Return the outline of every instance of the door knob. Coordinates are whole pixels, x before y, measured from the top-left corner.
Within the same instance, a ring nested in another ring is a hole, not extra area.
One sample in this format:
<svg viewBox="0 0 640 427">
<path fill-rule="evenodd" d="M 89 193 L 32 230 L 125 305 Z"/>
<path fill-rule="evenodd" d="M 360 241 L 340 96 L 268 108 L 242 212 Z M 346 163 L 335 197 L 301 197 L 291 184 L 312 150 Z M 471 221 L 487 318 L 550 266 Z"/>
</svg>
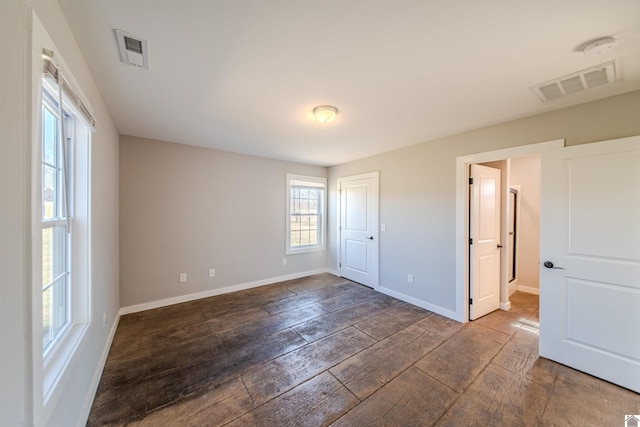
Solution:
<svg viewBox="0 0 640 427">
<path fill-rule="evenodd" d="M 503 247 L 501 244 L 497 244 L 497 248 L 499 249 Z"/>
<path fill-rule="evenodd" d="M 543 263 L 544 267 L 551 269 L 565 269 L 561 267 L 555 267 L 552 261 L 546 261 Z"/>
<path fill-rule="evenodd" d="M 372 240 L 375 238 L 372 236 L 370 236 L 366 239 Z"/>
</svg>

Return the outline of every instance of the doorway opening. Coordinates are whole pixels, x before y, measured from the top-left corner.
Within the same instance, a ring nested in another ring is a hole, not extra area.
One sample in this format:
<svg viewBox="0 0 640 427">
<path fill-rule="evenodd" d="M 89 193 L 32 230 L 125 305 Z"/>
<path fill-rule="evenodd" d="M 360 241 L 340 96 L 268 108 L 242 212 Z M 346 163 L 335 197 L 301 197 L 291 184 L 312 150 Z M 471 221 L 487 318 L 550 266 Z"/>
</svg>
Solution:
<svg viewBox="0 0 640 427">
<path fill-rule="evenodd" d="M 505 182 L 501 180 L 502 198 L 500 217 L 500 246 L 501 244 L 499 289 L 500 299 L 499 308 L 506 311 L 511 308 L 509 297 L 517 290 L 533 293 L 539 293 L 539 226 L 529 227 L 533 237 L 526 235 L 523 231 L 522 217 L 529 206 L 523 204 L 523 180 L 527 172 L 527 168 L 537 168 L 537 174 L 534 178 L 537 196 L 537 212 L 528 212 L 527 215 L 539 222 L 540 172 L 539 156 L 544 152 L 564 147 L 564 139 L 547 142 L 464 156 L 457 159 L 456 220 L 456 309 L 457 321 L 466 322 L 470 320 L 470 312 L 469 308 L 470 296 L 469 284 L 470 278 L 470 255 L 469 251 L 470 233 L 469 227 L 470 221 L 469 205 L 470 201 L 470 165 L 492 163 L 504 170 Z M 509 246 L 509 201 L 511 193 L 511 185 L 520 185 L 520 227 L 514 230 L 515 269 L 510 273 L 515 274 L 515 280 L 511 280 L 509 268 L 509 250 L 503 250 L 505 246 Z M 516 175 L 516 169 L 523 172 L 516 179 L 522 182 L 510 182 L 511 168 Z M 526 268 L 521 260 L 527 259 Z M 529 165 L 517 164 L 529 162 Z M 528 277 L 527 282 L 521 279 Z"/>
<path fill-rule="evenodd" d="M 510 296 L 517 291 L 539 295 L 539 268 L 540 238 L 539 234 L 540 206 L 540 155 L 509 158 L 469 165 L 472 178 L 469 192 L 471 201 L 468 208 L 470 221 L 469 268 L 470 320 L 474 320 L 498 309 L 507 310 L 511 308 Z M 478 250 L 484 245 L 494 257 L 487 256 L 487 249 Z M 487 176 L 496 176 L 496 182 L 490 182 Z M 477 195 L 483 195 L 479 202 L 473 198 Z M 479 229 L 485 234 L 479 237 Z M 494 299 L 486 304 L 492 295 Z M 483 173 L 474 172 L 480 169 Z"/>
</svg>

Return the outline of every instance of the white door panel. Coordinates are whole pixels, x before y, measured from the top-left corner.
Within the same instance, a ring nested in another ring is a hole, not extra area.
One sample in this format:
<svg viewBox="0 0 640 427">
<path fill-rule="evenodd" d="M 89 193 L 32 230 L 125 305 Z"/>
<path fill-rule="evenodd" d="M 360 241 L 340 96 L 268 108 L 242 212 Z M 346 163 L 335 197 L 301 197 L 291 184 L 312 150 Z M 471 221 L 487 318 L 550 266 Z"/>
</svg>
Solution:
<svg viewBox="0 0 640 427">
<path fill-rule="evenodd" d="M 609 331 L 610 327 L 605 319 L 615 324 L 626 325 L 633 325 L 638 323 L 637 314 L 640 303 L 640 293 L 636 292 L 629 288 L 606 283 L 596 282 L 579 279 L 566 278 L 567 294 L 567 340 L 594 348 L 620 355 L 627 355 L 632 358 L 640 360 L 640 340 L 628 340 L 622 339 L 616 334 Z M 606 304 L 602 304 L 601 301 L 610 301 Z M 598 307 L 595 313 L 592 307 Z"/>
<path fill-rule="evenodd" d="M 338 188 L 340 192 L 340 222 L 339 226 L 340 238 L 340 275 L 354 281 L 374 288 L 378 286 L 378 172 L 351 177 L 341 178 L 338 182 Z"/>
<path fill-rule="evenodd" d="M 586 256 L 614 258 L 622 261 L 629 260 L 640 260 L 640 241 L 635 239 L 620 239 L 621 236 L 610 231 L 613 224 L 620 230 L 638 229 L 640 216 L 640 171 L 636 170 L 640 162 L 640 153 L 620 153 L 620 154 L 581 158 L 567 160 L 569 193 L 569 254 Z M 605 175 L 591 172 L 596 169 L 602 169 L 607 171 Z"/>
<path fill-rule="evenodd" d="M 367 249 L 368 243 L 366 242 L 354 240 L 345 240 L 345 262 L 342 267 L 351 270 L 356 270 L 357 272 L 366 274 L 367 270 L 367 261 L 368 251 Z"/>
<path fill-rule="evenodd" d="M 345 185 L 344 191 L 346 203 L 345 208 L 345 222 L 344 226 L 346 230 L 353 231 L 360 231 L 366 233 L 369 231 L 369 226 L 367 220 L 367 208 L 369 187 L 368 183 L 358 184 L 352 183 L 349 185 Z"/>
<path fill-rule="evenodd" d="M 638 316 L 640 310 L 640 137 L 574 146 L 542 154 L 541 241 L 541 260 L 553 262 L 553 269 L 541 265 L 540 335 L 540 355 L 636 391 L 640 391 L 640 332 Z"/>
<path fill-rule="evenodd" d="M 500 280 L 501 272 L 500 235 L 500 204 L 501 171 L 498 169 L 472 164 L 470 176 L 473 180 L 470 192 L 470 236 L 472 240 L 470 247 L 470 297 L 472 301 L 470 305 L 470 319 L 474 320 L 499 308 L 500 302 Z"/>
</svg>

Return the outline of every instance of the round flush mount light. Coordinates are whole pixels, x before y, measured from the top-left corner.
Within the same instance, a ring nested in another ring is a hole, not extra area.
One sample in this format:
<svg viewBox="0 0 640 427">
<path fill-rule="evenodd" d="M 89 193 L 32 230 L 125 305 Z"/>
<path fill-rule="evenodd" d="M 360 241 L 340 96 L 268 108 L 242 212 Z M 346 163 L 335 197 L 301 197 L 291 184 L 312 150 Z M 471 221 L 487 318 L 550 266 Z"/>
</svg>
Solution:
<svg viewBox="0 0 640 427">
<path fill-rule="evenodd" d="M 314 108 L 313 113 L 317 120 L 321 123 L 326 124 L 331 122 L 335 119 L 338 109 L 335 107 L 327 105 L 323 105 Z"/>
<path fill-rule="evenodd" d="M 603 37 L 589 42 L 584 46 L 582 50 L 585 56 L 598 56 L 607 53 L 612 50 L 617 46 L 618 42 L 616 37 Z"/>
</svg>

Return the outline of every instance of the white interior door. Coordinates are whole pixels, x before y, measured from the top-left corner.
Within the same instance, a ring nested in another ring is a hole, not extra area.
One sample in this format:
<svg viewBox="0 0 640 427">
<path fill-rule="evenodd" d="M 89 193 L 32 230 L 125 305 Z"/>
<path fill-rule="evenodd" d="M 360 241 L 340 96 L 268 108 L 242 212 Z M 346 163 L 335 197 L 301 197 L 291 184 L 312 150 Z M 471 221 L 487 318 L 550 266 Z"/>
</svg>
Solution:
<svg viewBox="0 0 640 427">
<path fill-rule="evenodd" d="M 501 195 L 501 170 L 480 165 L 471 164 L 471 174 L 472 182 L 470 192 L 470 236 L 471 240 L 469 248 L 470 300 L 469 315 L 471 321 L 498 309 L 500 305 L 500 292 L 501 262 L 500 243 L 501 225 L 500 221 Z"/>
<path fill-rule="evenodd" d="M 338 188 L 340 192 L 340 222 L 339 226 L 340 240 L 340 262 L 339 266 L 341 276 L 373 288 L 378 287 L 378 172 L 343 178 L 338 180 Z"/>
<path fill-rule="evenodd" d="M 611 141 L 573 146 L 542 154 L 541 230 L 540 319 L 540 355 L 630 389 L 640 393 L 640 142 L 640 136 Z"/>
</svg>

